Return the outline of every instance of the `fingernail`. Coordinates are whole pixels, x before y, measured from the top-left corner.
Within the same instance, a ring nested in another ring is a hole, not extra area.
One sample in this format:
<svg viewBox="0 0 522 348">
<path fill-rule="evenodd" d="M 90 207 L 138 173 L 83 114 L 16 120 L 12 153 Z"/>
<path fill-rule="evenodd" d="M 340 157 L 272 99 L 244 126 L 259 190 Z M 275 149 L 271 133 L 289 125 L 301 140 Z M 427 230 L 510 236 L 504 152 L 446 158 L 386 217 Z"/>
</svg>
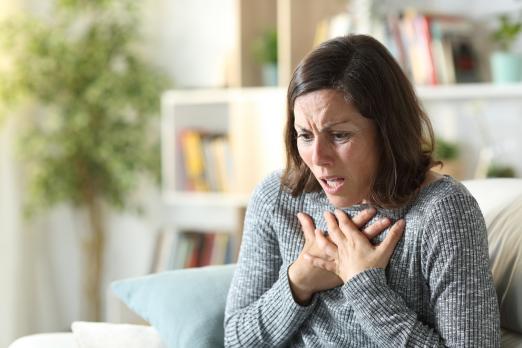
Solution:
<svg viewBox="0 0 522 348">
<path fill-rule="evenodd" d="M 405 224 L 405 220 L 403 219 L 401 219 L 396 222 L 396 223 L 398 227 L 403 227 Z"/>
<path fill-rule="evenodd" d="M 368 213 L 372 214 L 376 213 L 376 209 L 373 207 L 371 207 L 367 209 Z"/>
</svg>

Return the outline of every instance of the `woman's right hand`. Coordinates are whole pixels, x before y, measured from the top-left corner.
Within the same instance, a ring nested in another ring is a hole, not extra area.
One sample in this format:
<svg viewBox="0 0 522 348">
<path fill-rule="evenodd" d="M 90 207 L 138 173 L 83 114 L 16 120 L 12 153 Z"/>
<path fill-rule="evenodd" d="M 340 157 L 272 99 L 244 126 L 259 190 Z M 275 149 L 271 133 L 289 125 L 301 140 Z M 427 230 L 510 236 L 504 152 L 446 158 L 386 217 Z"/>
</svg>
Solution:
<svg viewBox="0 0 522 348">
<path fill-rule="evenodd" d="M 311 217 L 304 213 L 298 213 L 297 215 L 303 231 L 305 239 L 305 244 L 297 260 L 289 267 L 288 274 L 290 285 L 294 298 L 297 303 L 304 305 L 310 302 L 314 293 L 334 288 L 343 284 L 342 279 L 334 272 L 319 268 L 314 265 L 309 255 L 312 255 L 315 259 L 320 258 L 330 266 L 326 269 L 336 270 L 337 264 L 337 246 L 326 236 L 324 236 L 324 232 L 316 228 Z M 369 226 L 363 231 L 370 240 L 375 237 L 390 225 L 390 220 L 385 218 Z M 356 215 L 352 220 L 360 229 L 371 220 L 376 213 L 375 208 L 369 208 Z"/>
</svg>

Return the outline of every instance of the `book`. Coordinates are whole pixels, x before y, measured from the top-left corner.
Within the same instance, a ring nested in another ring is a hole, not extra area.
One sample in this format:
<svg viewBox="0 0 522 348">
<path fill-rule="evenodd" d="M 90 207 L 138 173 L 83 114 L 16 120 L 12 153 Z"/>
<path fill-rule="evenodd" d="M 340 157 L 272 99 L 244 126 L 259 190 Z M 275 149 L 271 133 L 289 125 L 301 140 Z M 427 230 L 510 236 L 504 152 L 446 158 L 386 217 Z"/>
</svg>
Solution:
<svg viewBox="0 0 522 348">
<path fill-rule="evenodd" d="M 227 192 L 231 190 L 231 184 L 233 180 L 233 176 L 232 159 L 229 143 L 227 138 L 223 136 L 214 138 L 211 144 L 214 161 L 214 168 L 209 170 L 215 170 L 215 172 L 217 179 L 219 191 L 223 192 Z"/>
<path fill-rule="evenodd" d="M 150 269 L 150 273 L 155 273 L 163 271 L 169 269 L 171 260 L 172 254 L 173 245 L 175 241 L 175 236 L 174 232 L 170 231 L 161 231 L 157 233 L 155 245 L 153 252 L 152 261 Z"/>
<path fill-rule="evenodd" d="M 216 155 L 213 148 L 213 143 L 218 136 L 214 135 L 210 135 L 203 138 L 203 151 L 204 155 L 205 167 L 204 175 L 208 185 L 210 191 L 220 191 L 220 179 L 218 176 L 217 170 Z"/>
<path fill-rule="evenodd" d="M 176 246 L 173 251 L 172 261 L 170 265 L 170 269 L 176 269 L 185 268 L 187 261 L 188 255 L 190 255 L 192 247 L 192 242 L 190 238 L 185 233 L 181 233 L 179 237 L 178 242 Z"/>
<path fill-rule="evenodd" d="M 224 233 L 217 233 L 215 237 L 215 240 L 212 252 L 211 263 L 217 265 L 224 264 L 225 262 L 226 251 L 227 247 L 228 241 L 230 237 L 228 234 Z"/>
<path fill-rule="evenodd" d="M 185 172 L 187 181 L 185 186 L 187 190 L 200 191 L 208 191 L 208 184 L 205 179 L 205 165 L 202 141 L 202 133 L 196 130 L 190 129 L 185 129 L 180 133 L 180 137 L 183 159 Z"/>
<path fill-rule="evenodd" d="M 430 29 L 430 17 L 423 15 L 417 15 L 415 19 L 415 26 L 416 32 L 419 38 L 418 42 L 420 46 L 419 49 L 423 63 L 423 70 L 424 84 L 436 85 L 438 82 L 437 74 L 433 56 L 432 43 L 432 35 Z"/>
<path fill-rule="evenodd" d="M 206 266 L 212 264 L 212 251 L 214 246 L 215 234 L 216 233 L 205 233 L 204 237 L 203 238 L 203 245 L 201 250 L 200 261 L 200 266 Z"/>
</svg>

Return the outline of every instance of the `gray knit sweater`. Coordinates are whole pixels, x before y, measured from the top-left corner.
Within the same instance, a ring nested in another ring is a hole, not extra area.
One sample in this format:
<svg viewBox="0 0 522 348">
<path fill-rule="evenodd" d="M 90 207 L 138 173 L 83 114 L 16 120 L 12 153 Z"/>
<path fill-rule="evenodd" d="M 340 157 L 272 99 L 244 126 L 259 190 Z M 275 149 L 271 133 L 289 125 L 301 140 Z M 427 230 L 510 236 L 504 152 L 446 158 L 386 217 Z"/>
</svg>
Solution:
<svg viewBox="0 0 522 348">
<path fill-rule="evenodd" d="M 482 215 L 476 202 L 464 186 L 447 176 L 424 187 L 414 202 L 398 209 L 381 209 L 370 223 L 387 215 L 394 221 L 402 217 L 407 221 L 405 231 L 386 269 L 371 269 L 358 274 L 342 286 L 314 294 L 311 305 L 301 306 L 292 297 L 287 274 L 288 266 L 297 259 L 305 240 L 295 213 L 304 212 L 311 215 L 318 228 L 327 229 L 322 212 L 335 210 L 323 192 L 304 194 L 295 198 L 281 188 L 279 174 L 274 172 L 257 187 L 248 206 L 238 264 L 228 296 L 225 317 L 225 347 L 232 347 L 473 347 L 498 347 L 500 343 L 499 312 L 489 267 L 486 230 Z M 358 205 L 343 210 L 352 216 L 368 206 Z M 387 230 L 373 240 L 380 241 L 387 235 Z"/>
</svg>

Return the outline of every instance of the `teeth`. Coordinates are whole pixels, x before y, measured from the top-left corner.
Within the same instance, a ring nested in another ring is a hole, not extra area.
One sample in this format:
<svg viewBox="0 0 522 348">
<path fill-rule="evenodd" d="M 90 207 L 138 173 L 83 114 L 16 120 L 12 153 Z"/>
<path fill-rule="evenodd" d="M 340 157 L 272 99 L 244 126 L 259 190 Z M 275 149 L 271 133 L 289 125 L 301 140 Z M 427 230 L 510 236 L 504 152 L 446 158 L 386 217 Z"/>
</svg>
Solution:
<svg viewBox="0 0 522 348">
<path fill-rule="evenodd" d="M 325 180 L 328 186 L 332 188 L 336 188 L 337 187 L 342 183 L 342 179 L 329 179 Z"/>
</svg>

